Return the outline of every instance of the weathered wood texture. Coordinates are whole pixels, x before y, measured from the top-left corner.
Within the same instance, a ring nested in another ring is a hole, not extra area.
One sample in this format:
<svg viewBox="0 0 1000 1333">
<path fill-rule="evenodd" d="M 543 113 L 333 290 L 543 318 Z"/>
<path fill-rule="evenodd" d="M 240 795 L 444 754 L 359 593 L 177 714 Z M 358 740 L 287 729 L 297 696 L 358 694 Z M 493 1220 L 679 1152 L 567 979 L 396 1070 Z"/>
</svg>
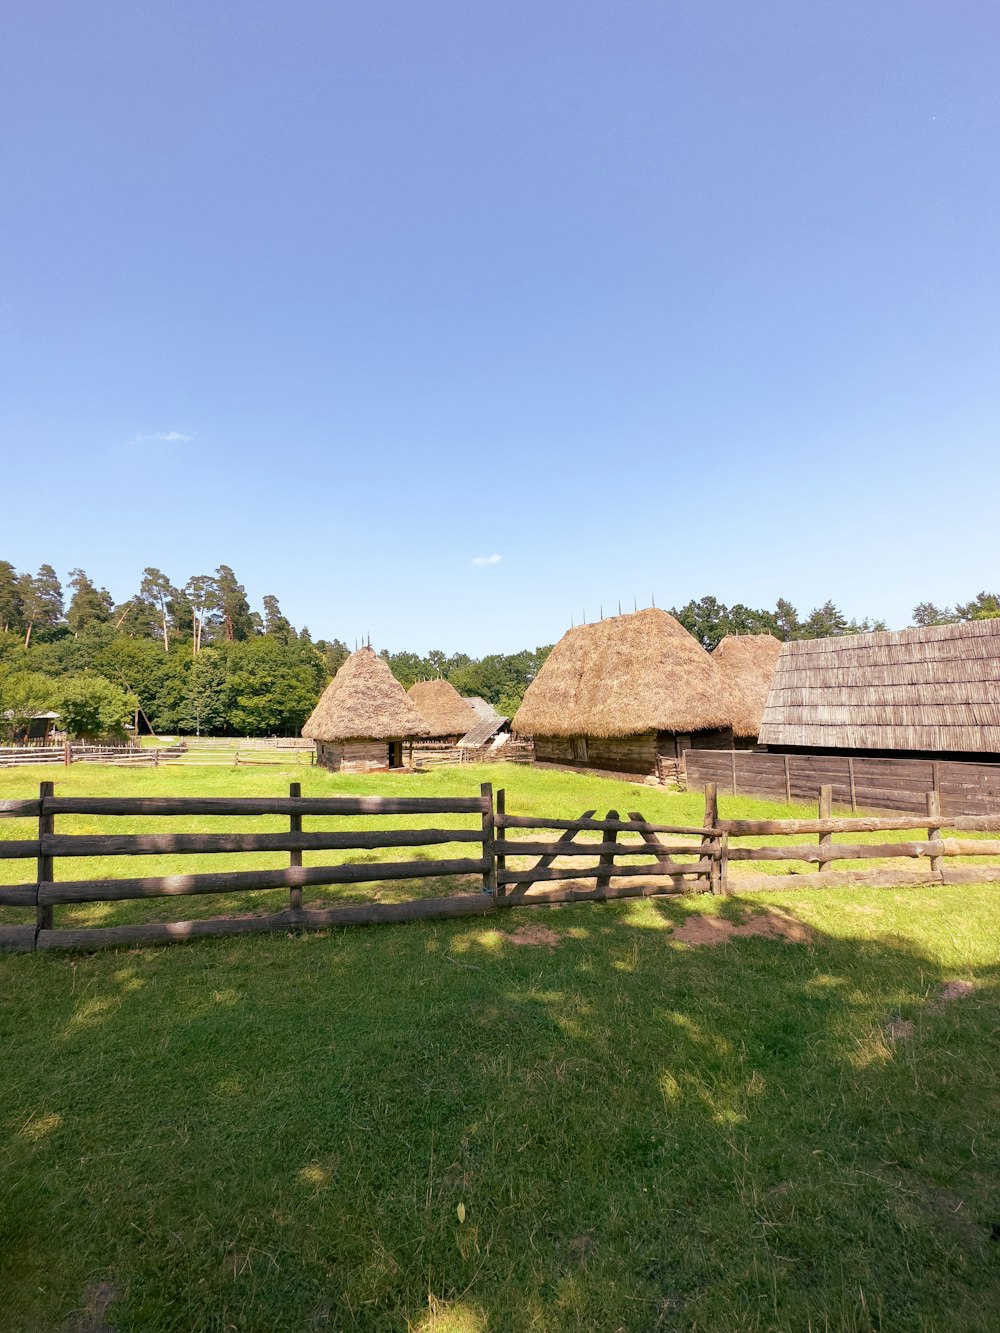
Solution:
<svg viewBox="0 0 1000 1333">
<path fill-rule="evenodd" d="M 39 824 L 36 839 L 0 840 L 0 859 L 36 858 L 36 883 L 0 887 L 0 905 L 36 908 L 35 926 L 0 930 L 0 948 L 87 947 L 132 939 L 164 940 L 206 933 L 226 933 L 227 919 L 235 932 L 317 923 L 323 912 L 302 913 L 302 888 L 311 885 L 360 884 L 414 879 L 479 877 L 490 902 L 497 891 L 492 784 L 483 784 L 478 798 L 354 797 L 302 799 L 299 783 L 291 784 L 289 798 L 122 798 L 55 798 L 51 781 L 42 784 L 37 802 L 8 802 L 4 813 L 21 817 L 34 813 Z M 288 912 L 274 916 L 216 919 L 211 925 L 178 923 L 55 930 L 53 907 L 66 903 L 133 900 L 152 897 L 276 889 L 289 889 Z M 290 864 L 284 867 L 128 878 L 56 880 L 57 857 L 162 855 L 288 851 Z M 153 833 L 133 835 L 56 833 L 55 818 L 65 814 L 91 816 L 182 816 L 188 814 L 251 816 L 285 814 L 289 828 L 279 833 Z M 306 832 L 302 828 L 303 816 L 431 814 L 441 813 L 479 815 L 479 827 Z M 394 848 L 477 843 L 481 854 L 474 857 L 312 866 L 302 866 L 304 851 Z M 371 920 L 405 919 L 426 914 L 422 899 L 410 904 L 370 904 Z M 329 909 L 347 921 L 361 918 L 357 906 Z"/>
<path fill-rule="evenodd" d="M 815 801 L 821 786 L 831 784 L 833 804 L 853 809 L 864 808 L 924 813 L 927 791 L 937 791 L 943 815 L 1000 813 L 1000 764 L 928 759 L 874 758 L 858 755 L 787 754 L 757 751 L 716 751 L 689 749 L 683 754 L 688 786 L 698 789 L 710 781 L 731 789 L 734 765 L 738 792 L 786 801 Z"/>
</svg>

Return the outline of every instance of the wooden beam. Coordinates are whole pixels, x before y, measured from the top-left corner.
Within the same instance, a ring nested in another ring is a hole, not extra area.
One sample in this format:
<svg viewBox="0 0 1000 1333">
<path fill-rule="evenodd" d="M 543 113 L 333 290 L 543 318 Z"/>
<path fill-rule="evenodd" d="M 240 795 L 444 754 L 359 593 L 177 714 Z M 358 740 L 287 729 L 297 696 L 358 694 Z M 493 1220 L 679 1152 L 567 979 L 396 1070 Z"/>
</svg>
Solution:
<svg viewBox="0 0 1000 1333">
<path fill-rule="evenodd" d="M 476 829 L 420 829 L 343 832 L 304 832 L 291 830 L 273 833 L 214 833 L 186 834 L 178 833 L 123 835 L 114 834 L 50 836 L 43 841 L 42 850 L 47 854 L 73 857 L 155 855 L 171 854 L 374 849 L 453 843 L 479 843 L 482 839 L 481 831 Z M 289 818 L 301 821 L 301 814 L 292 813 Z"/>
<path fill-rule="evenodd" d="M 54 798 L 49 807 L 51 814 L 112 815 L 280 815 L 287 816 L 293 811 L 292 798 L 187 797 L 183 798 L 138 797 L 134 798 Z M 358 797 L 298 798 L 293 807 L 301 815 L 365 815 L 370 814 L 481 813 L 483 807 L 482 798 L 392 797 L 362 796 Z"/>
<path fill-rule="evenodd" d="M 378 862 L 321 867 L 293 867 L 113 880 L 93 880 L 39 884 L 38 902 L 49 903 L 128 900 L 149 897 L 235 892 L 344 883 L 372 883 L 400 879 L 450 876 L 482 875 L 489 868 L 483 859 L 423 861 L 400 863 Z"/>
<path fill-rule="evenodd" d="M 168 943 L 195 938 L 281 932 L 297 929 L 310 929 L 465 916 L 484 916 L 496 910 L 493 900 L 487 895 L 478 893 L 443 898 L 421 899 L 395 904 L 363 904 L 297 912 L 285 911 L 270 915 L 208 918 L 194 921 L 38 931 L 37 949 L 94 949 L 108 946 Z"/>
</svg>

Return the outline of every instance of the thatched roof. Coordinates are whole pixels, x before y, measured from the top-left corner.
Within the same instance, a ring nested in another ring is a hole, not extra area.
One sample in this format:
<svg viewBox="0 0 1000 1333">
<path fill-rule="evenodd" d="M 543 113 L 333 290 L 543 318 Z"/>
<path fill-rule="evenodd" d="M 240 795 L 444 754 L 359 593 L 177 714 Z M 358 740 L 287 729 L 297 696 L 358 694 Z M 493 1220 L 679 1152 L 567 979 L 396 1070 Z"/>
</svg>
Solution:
<svg viewBox="0 0 1000 1333">
<path fill-rule="evenodd" d="M 354 653 L 346 660 L 324 692 L 302 730 L 303 737 L 321 741 L 380 740 L 427 737 L 431 734 L 421 715 L 392 674 L 387 663 L 370 648 L 364 647 Z"/>
<path fill-rule="evenodd" d="M 757 737 L 760 730 L 762 717 L 781 648 L 781 641 L 768 634 L 752 634 L 738 636 L 730 635 L 723 638 L 710 656 L 718 671 L 722 672 L 730 684 L 735 708 L 731 724 L 735 737 Z"/>
<path fill-rule="evenodd" d="M 728 685 L 701 644 L 664 610 L 653 608 L 570 629 L 558 642 L 528 689 L 512 724 L 520 735 L 566 737 L 579 735 L 610 738 L 656 731 L 687 732 L 729 727 L 734 710 Z"/>
<path fill-rule="evenodd" d="M 1000 753 L 1000 619 L 784 643 L 764 715 L 759 741 L 770 746 L 799 746 L 828 748 Z"/>
<path fill-rule="evenodd" d="M 475 724 L 477 718 L 475 712 L 446 679 L 436 679 L 415 683 L 407 693 L 409 698 L 419 711 L 429 728 L 429 734 L 433 737 L 453 735 L 462 736 Z"/>
</svg>

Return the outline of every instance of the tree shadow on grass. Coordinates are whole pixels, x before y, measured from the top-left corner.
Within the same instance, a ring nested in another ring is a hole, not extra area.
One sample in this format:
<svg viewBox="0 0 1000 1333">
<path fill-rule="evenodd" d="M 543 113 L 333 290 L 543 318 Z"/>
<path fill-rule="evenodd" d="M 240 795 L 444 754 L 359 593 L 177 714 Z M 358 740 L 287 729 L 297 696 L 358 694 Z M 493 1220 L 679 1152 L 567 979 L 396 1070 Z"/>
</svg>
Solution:
<svg viewBox="0 0 1000 1333">
<path fill-rule="evenodd" d="M 6 1034 L 22 1060 L 20 1085 L 3 1087 L 11 1181 L 0 1280 L 22 1318 L 69 1319 L 89 1281 L 109 1275 L 122 1300 L 107 1320 L 141 1328 L 513 1330 L 987 1329 L 1000 1299 L 995 1249 L 997 1141 L 997 926 L 965 890 L 933 891 L 941 928 L 911 928 L 924 894 L 786 900 L 781 911 L 808 931 L 804 942 L 746 935 L 714 948 L 678 944 L 672 928 L 713 910 L 738 925 L 752 905 L 659 899 L 512 912 L 487 924 L 452 923 L 276 940 L 239 940 L 82 958 L 15 960 L 31 1003 L 16 985 Z M 929 1004 L 956 975 L 975 982 L 976 990 L 950 1004 Z M 46 1015 L 47 1041 L 37 1042 L 38 1013 Z"/>
</svg>

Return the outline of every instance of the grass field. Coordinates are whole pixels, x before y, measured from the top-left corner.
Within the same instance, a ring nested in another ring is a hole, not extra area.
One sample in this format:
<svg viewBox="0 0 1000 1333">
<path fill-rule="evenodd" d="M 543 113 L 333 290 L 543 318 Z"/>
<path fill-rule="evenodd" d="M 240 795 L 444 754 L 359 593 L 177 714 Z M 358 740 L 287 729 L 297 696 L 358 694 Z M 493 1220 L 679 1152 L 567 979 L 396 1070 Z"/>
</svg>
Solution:
<svg viewBox="0 0 1000 1333">
<path fill-rule="evenodd" d="M 87 955 L 0 956 L 0 1328 L 15 1330 L 412 1330 L 423 1333 L 799 1330 L 996 1330 L 1000 1294 L 1000 1026 L 997 1021 L 1000 927 L 995 888 L 977 886 L 807 892 L 786 881 L 772 893 L 512 910 L 498 924 L 455 922 L 237 939 Z M 507 786 L 509 810 L 554 814 L 633 807 L 658 820 L 700 823 L 701 797 L 520 768 L 342 779 L 317 770 L 81 770 L 0 774 L 0 797 L 31 795 L 43 775 L 75 793 L 277 794 L 297 779 L 307 794 L 362 791 L 470 792 L 484 778 Z M 755 912 L 785 932 L 734 937 L 715 947 L 684 944 L 693 921 L 744 921 Z M 722 798 L 723 815 L 776 813 L 779 806 Z M 108 905 L 119 920 L 150 905 Z"/>
</svg>

